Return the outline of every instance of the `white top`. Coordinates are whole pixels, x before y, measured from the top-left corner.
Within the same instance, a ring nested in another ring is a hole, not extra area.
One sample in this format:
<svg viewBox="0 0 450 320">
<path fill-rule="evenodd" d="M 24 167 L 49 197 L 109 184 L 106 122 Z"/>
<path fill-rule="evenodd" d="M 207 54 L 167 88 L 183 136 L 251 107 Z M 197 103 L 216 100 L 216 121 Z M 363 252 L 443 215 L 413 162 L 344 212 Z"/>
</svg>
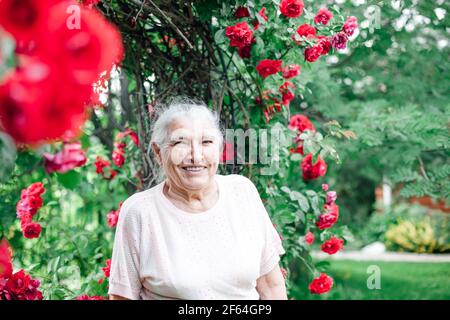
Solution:
<svg viewBox="0 0 450 320">
<path fill-rule="evenodd" d="M 219 198 L 216 204 L 208 210 L 200 213 L 189 213 L 178 208 L 163 194 L 163 182 L 145 191 L 134 194 L 123 203 L 120 213 L 115 236 L 109 282 L 109 293 L 132 299 L 260 299 L 256 287 L 256 279 L 269 272 L 278 264 L 280 255 L 285 253 L 279 236 L 272 223 L 255 186 L 248 178 L 238 175 L 215 175 L 219 191 Z"/>
</svg>

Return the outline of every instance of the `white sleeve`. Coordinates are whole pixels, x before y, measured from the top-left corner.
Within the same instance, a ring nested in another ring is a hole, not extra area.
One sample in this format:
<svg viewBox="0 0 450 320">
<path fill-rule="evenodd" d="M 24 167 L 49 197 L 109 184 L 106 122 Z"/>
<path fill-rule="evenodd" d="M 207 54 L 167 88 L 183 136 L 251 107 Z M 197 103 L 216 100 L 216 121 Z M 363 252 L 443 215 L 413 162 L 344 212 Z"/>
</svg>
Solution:
<svg viewBox="0 0 450 320">
<path fill-rule="evenodd" d="M 118 295 L 130 299 L 136 300 L 140 299 L 140 293 L 142 286 L 139 275 L 140 265 L 140 241 L 142 228 L 138 212 L 130 206 L 130 201 L 125 201 L 121 208 L 115 234 L 110 273 L 108 294 Z"/>
<path fill-rule="evenodd" d="M 255 203 L 257 211 L 257 217 L 262 221 L 259 221 L 263 235 L 264 242 L 261 256 L 260 271 L 260 276 L 263 276 L 273 270 L 280 260 L 279 256 L 285 254 L 285 253 L 280 236 L 274 226 L 266 209 L 265 208 L 258 191 L 253 183 L 248 179 L 250 182 L 250 186 L 251 198 Z"/>
</svg>

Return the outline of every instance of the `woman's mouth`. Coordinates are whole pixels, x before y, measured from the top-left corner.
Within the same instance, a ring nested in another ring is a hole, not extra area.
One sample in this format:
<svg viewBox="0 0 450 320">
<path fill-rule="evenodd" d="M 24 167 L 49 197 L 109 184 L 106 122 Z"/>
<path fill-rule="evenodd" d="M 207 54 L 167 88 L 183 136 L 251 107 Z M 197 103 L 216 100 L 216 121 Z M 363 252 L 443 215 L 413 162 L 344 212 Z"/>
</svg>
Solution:
<svg viewBox="0 0 450 320">
<path fill-rule="evenodd" d="M 204 166 L 185 166 L 181 168 L 184 170 L 190 172 L 199 172 L 207 168 Z"/>
</svg>

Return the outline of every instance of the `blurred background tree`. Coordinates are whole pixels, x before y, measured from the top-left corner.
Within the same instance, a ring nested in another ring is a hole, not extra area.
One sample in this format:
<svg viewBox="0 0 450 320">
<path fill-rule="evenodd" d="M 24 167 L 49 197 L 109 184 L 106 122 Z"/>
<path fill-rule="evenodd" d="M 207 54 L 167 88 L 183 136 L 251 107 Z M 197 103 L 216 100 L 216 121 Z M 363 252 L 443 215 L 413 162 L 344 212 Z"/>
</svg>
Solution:
<svg viewBox="0 0 450 320">
<path fill-rule="evenodd" d="M 449 201 L 450 189 L 449 136 L 450 102 L 448 93 L 450 65 L 448 28 L 450 7 L 448 1 L 416 1 L 347 1 L 341 6 L 350 12 L 359 11 L 358 18 L 362 21 L 360 31 L 360 46 L 355 50 L 328 60 L 332 67 L 320 69 L 314 76 L 323 81 L 311 81 L 313 94 L 305 94 L 306 103 L 313 106 L 312 110 L 318 110 L 316 116 L 337 120 L 355 132 L 358 138 L 355 142 L 339 142 L 338 149 L 342 158 L 343 166 L 332 165 L 331 173 L 342 203 L 343 221 L 356 230 L 364 224 L 373 210 L 375 199 L 374 189 L 385 181 L 403 197 L 428 195 L 437 200 Z"/>
</svg>

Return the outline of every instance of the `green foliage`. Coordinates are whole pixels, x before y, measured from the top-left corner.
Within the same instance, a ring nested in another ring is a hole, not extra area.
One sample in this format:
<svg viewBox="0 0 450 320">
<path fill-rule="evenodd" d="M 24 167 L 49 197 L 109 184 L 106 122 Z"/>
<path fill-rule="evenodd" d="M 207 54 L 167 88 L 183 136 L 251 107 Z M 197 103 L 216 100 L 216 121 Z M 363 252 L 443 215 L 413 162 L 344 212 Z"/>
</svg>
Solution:
<svg viewBox="0 0 450 320">
<path fill-rule="evenodd" d="M 312 106 L 317 116 L 337 120 L 355 133 L 358 139 L 349 143 L 341 140 L 336 146 L 342 161 L 342 166 L 333 166 L 329 172 L 329 180 L 346 182 L 337 184 L 336 189 L 343 205 L 342 217 L 355 230 L 362 227 L 371 213 L 374 200 L 373 190 L 383 181 L 388 182 L 394 187 L 402 187 L 401 195 L 406 198 L 413 196 L 428 195 L 436 199 L 443 199 L 449 202 L 449 174 L 444 168 L 448 166 L 449 150 L 449 134 L 448 127 L 450 104 L 448 97 L 450 79 L 447 75 L 450 71 L 448 34 L 445 30 L 449 17 L 449 2 L 416 1 L 401 1 L 397 7 L 393 2 L 382 2 L 374 4 L 380 7 L 379 26 L 373 26 L 366 11 L 374 3 L 368 2 L 357 7 L 349 0 L 341 6 L 341 10 L 353 11 L 361 23 L 358 47 L 345 53 L 337 54 L 324 65 L 315 63 L 316 72 L 311 74 L 312 79 L 308 85 L 312 93 L 305 92 L 305 106 Z M 447 12 L 442 19 L 437 16 L 437 10 L 443 10 Z M 439 170 L 438 176 L 432 173 Z"/>
<path fill-rule="evenodd" d="M 437 237 L 434 232 L 429 217 L 427 217 L 419 221 L 413 222 L 405 220 L 400 220 L 397 225 L 390 227 L 385 234 L 387 248 L 397 251 L 407 251 L 419 253 L 441 253 L 450 252 L 450 242 L 447 236 Z M 447 228 L 446 232 L 448 235 L 448 230 Z"/>
<path fill-rule="evenodd" d="M 376 241 L 386 242 L 388 248 L 395 251 L 402 250 L 420 252 L 443 252 L 449 250 L 450 238 L 449 218 L 443 213 L 436 210 L 431 210 L 418 204 L 400 203 L 387 210 L 382 211 L 383 208 L 379 208 L 378 212 L 374 212 L 366 225 L 357 234 L 359 245 L 364 246 Z"/>
</svg>

